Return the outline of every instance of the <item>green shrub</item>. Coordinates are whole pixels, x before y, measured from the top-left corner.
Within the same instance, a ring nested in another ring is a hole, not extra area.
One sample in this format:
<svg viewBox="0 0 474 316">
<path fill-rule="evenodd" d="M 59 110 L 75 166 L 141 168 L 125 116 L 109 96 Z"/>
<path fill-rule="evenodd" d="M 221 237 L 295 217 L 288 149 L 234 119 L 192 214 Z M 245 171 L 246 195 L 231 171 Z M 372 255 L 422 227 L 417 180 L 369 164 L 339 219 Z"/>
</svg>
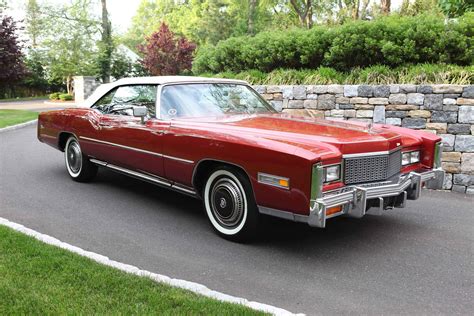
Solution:
<svg viewBox="0 0 474 316">
<path fill-rule="evenodd" d="M 442 16 L 422 15 L 411 17 L 403 17 L 396 15 L 380 18 L 373 21 L 356 21 L 332 27 L 317 26 L 310 30 L 294 30 L 263 32 L 253 37 L 246 36 L 229 38 L 213 46 L 204 46 L 199 49 L 193 63 L 193 73 L 202 73 L 240 72 L 254 69 L 267 73 L 279 68 L 292 69 L 322 69 L 322 66 L 344 71 L 355 68 L 365 68 L 377 65 L 387 66 L 391 68 L 412 64 L 429 63 L 441 63 L 463 65 L 472 65 L 474 60 L 474 14 L 468 13 L 456 21 L 445 22 Z"/>
<path fill-rule="evenodd" d="M 63 101 L 69 101 L 73 100 L 73 96 L 69 94 L 60 94 L 59 97 L 60 100 Z"/>
<path fill-rule="evenodd" d="M 63 93 L 60 92 L 56 92 L 49 94 L 49 99 L 52 100 L 59 100 L 59 95 Z"/>
</svg>

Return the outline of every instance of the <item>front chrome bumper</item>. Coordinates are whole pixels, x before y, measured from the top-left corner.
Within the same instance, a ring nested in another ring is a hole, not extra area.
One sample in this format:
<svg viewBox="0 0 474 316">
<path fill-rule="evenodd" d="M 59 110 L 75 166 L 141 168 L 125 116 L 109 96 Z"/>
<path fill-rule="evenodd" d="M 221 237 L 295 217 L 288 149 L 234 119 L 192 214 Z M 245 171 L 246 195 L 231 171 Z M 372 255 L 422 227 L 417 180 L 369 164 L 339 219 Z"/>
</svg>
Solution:
<svg viewBox="0 0 474 316">
<path fill-rule="evenodd" d="M 434 169 L 425 171 L 413 172 L 399 176 L 395 180 L 345 187 L 339 190 L 321 193 L 319 197 L 311 200 L 310 207 L 310 213 L 306 220 L 310 226 L 324 228 L 326 224 L 326 220 L 330 218 L 342 215 L 346 215 L 359 218 L 369 213 L 380 214 L 384 209 L 394 207 L 405 207 L 406 199 L 414 200 L 419 198 L 423 184 L 428 188 L 433 189 L 441 189 L 444 181 L 445 172 L 440 169 Z M 335 213 L 327 214 L 327 210 L 341 206 L 341 209 Z M 391 204 L 387 204 L 390 198 Z"/>
</svg>

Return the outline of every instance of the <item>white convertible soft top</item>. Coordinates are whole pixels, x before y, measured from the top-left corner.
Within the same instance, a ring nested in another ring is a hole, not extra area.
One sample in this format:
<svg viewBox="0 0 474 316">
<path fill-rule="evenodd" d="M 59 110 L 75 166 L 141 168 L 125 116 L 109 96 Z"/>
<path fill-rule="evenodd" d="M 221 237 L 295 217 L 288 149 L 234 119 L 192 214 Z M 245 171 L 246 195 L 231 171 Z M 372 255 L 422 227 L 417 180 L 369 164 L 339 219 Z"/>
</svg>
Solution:
<svg viewBox="0 0 474 316">
<path fill-rule="evenodd" d="M 79 107 L 90 107 L 106 93 L 117 86 L 135 84 L 154 84 L 158 85 L 165 84 L 192 83 L 204 83 L 208 82 L 213 83 L 226 83 L 245 84 L 249 84 L 245 81 L 241 80 L 218 78 L 195 77 L 193 76 L 155 76 L 151 77 L 137 77 L 123 78 L 111 83 L 103 84 L 99 86 L 87 100 L 85 100 L 82 104 L 78 104 Z"/>
</svg>

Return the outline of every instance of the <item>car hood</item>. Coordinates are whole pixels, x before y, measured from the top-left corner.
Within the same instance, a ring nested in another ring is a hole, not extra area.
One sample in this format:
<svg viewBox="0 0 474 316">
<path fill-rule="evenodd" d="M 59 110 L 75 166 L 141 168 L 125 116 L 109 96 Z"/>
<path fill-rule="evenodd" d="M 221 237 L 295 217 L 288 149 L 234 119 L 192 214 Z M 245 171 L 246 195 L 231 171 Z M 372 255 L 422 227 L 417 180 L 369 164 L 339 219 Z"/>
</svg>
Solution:
<svg viewBox="0 0 474 316">
<path fill-rule="evenodd" d="M 329 120 L 314 118 L 297 117 L 286 114 L 275 114 L 273 115 L 237 115 L 221 117 L 212 119 L 202 119 L 210 130 L 215 130 L 208 125 L 212 125 L 221 133 L 229 133 L 234 136 L 260 138 L 280 142 L 322 155 L 335 155 L 382 151 L 387 151 L 399 147 L 403 142 L 402 135 L 383 125 L 377 125 L 370 127 L 367 123 Z M 420 142 L 416 139 L 410 139 L 410 146 Z"/>
</svg>

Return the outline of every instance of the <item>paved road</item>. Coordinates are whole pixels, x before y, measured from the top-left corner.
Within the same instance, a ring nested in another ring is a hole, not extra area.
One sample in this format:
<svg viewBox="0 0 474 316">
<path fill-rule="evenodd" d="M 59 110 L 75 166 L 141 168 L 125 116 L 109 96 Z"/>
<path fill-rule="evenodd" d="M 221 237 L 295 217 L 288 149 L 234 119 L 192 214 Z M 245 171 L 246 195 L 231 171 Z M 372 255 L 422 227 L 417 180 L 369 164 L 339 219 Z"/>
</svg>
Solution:
<svg viewBox="0 0 474 316">
<path fill-rule="evenodd" d="M 32 100 L 10 101 L 0 101 L 0 109 L 30 110 L 38 112 L 52 110 L 61 109 L 67 107 L 74 107 L 76 103 L 72 102 L 52 102 L 46 99 L 39 100 Z"/>
<path fill-rule="evenodd" d="M 228 242 L 214 235 L 197 200 L 110 172 L 101 171 L 96 181 L 89 184 L 79 184 L 70 180 L 65 170 L 62 154 L 36 140 L 34 126 L 0 134 L 0 216 L 86 249 L 141 268 L 204 284 L 213 289 L 308 314 L 466 314 L 474 309 L 472 301 L 473 291 L 474 198 L 452 193 L 425 191 L 423 199 L 411 202 L 408 208 L 389 212 L 383 216 L 368 216 L 361 220 L 345 218 L 332 220 L 325 230 L 311 229 L 305 225 L 276 220 L 267 220 L 260 241 L 250 245 L 242 245 Z"/>
</svg>

